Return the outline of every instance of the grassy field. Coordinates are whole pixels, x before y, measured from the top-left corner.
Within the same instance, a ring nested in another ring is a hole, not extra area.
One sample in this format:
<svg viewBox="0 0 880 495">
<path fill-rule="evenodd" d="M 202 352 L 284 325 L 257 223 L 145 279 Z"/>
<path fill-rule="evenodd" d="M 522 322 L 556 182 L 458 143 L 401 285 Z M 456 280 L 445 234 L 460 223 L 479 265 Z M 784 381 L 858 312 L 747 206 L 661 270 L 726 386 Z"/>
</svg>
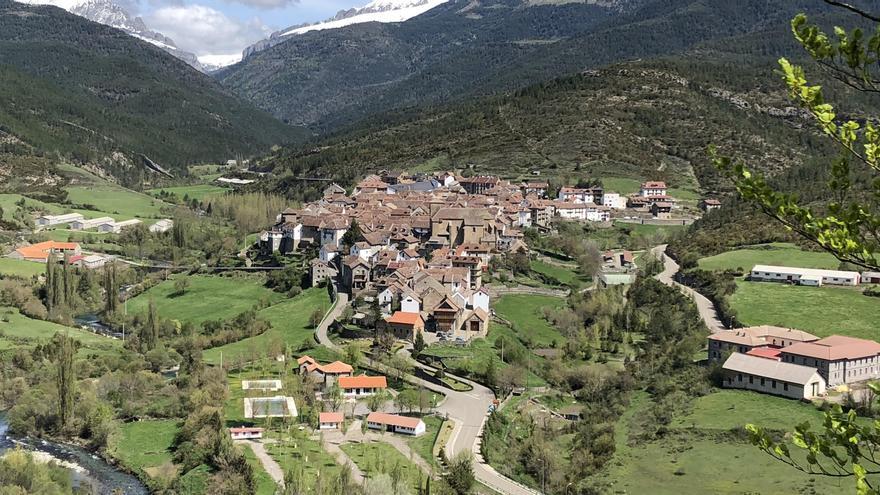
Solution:
<svg viewBox="0 0 880 495">
<path fill-rule="evenodd" d="M 28 279 L 35 275 L 39 275 L 45 273 L 47 265 L 34 262 L 18 260 L 7 258 L 0 258 L 0 275 L 22 278 Z"/>
<path fill-rule="evenodd" d="M 609 192 L 615 192 L 625 196 L 639 191 L 641 186 L 641 181 L 635 179 L 614 177 L 607 177 L 601 179 L 604 189 Z"/>
<path fill-rule="evenodd" d="M 811 493 L 852 493 L 854 484 L 851 479 L 835 479 L 819 476 L 812 477 L 771 459 L 749 443 L 721 430 L 754 419 L 765 419 L 761 424 L 782 426 L 787 414 L 790 418 L 786 424 L 792 425 L 800 419 L 813 417 L 811 407 L 792 401 L 742 392 L 743 396 L 721 392 L 698 399 L 693 413 L 688 416 L 690 423 L 687 428 L 674 429 L 661 440 L 650 442 L 634 441 L 630 436 L 633 425 L 643 414 L 650 401 L 646 393 L 638 393 L 617 425 L 615 434 L 616 454 L 600 477 L 612 486 L 609 493 L 647 493 L 664 495 L 741 494 L 770 493 L 784 495 Z M 768 407 L 765 417 L 761 407 Z M 736 411 L 728 410 L 732 406 L 737 407 Z"/>
<path fill-rule="evenodd" d="M 435 416 L 426 416 L 422 418 L 426 425 L 426 433 L 421 436 L 407 439 L 410 448 L 427 462 L 433 466 L 438 466 L 438 461 L 433 455 L 433 447 L 438 434 L 444 422 L 442 419 Z"/>
<path fill-rule="evenodd" d="M 529 339 L 539 346 L 550 346 L 555 340 L 559 345 L 565 341 L 564 337 L 542 317 L 542 308 L 546 307 L 557 308 L 564 306 L 565 301 L 556 297 L 532 295 L 506 295 L 497 299 L 493 306 L 499 316 L 513 323 L 515 331 L 521 333 L 520 340 Z"/>
<path fill-rule="evenodd" d="M 785 243 L 773 243 L 725 252 L 711 257 L 700 259 L 698 263 L 700 268 L 705 270 L 720 271 L 729 269 L 734 270 L 740 268 L 748 272 L 755 264 L 793 266 L 804 268 L 829 269 L 837 269 L 841 262 L 828 253 L 804 251 L 793 244 Z"/>
<path fill-rule="evenodd" d="M 290 470 L 302 472 L 303 486 L 308 487 L 314 487 L 318 476 L 326 477 L 338 475 L 340 467 L 332 456 L 326 452 L 318 442 L 310 438 L 306 432 L 301 432 L 295 429 L 291 429 L 293 438 L 280 444 L 271 444 L 266 446 L 268 452 L 279 464 L 284 472 Z"/>
<path fill-rule="evenodd" d="M 219 362 L 221 351 L 225 359 L 237 359 L 241 356 L 248 356 L 252 348 L 263 349 L 266 343 L 275 338 L 279 338 L 284 344 L 290 344 L 292 348 L 299 348 L 315 331 L 308 326 L 309 315 L 317 307 L 329 309 L 330 305 L 329 297 L 325 289 L 317 288 L 305 291 L 294 299 L 287 300 L 260 311 L 258 315 L 272 323 L 272 328 L 261 335 L 204 351 L 203 356 L 205 362 L 214 364 Z"/>
<path fill-rule="evenodd" d="M 136 472 L 144 472 L 149 473 L 150 468 L 158 467 L 172 460 L 171 449 L 175 435 L 178 429 L 178 422 L 174 420 L 151 420 L 126 423 L 121 426 L 121 435 L 116 453 L 116 457 L 127 467 Z"/>
<path fill-rule="evenodd" d="M 174 194 L 181 200 L 186 196 L 191 199 L 195 199 L 200 201 L 210 196 L 221 195 L 229 192 L 229 188 L 208 184 L 199 184 L 197 185 L 183 186 L 167 187 L 148 190 L 147 192 L 152 195 L 158 194 L 162 191 Z"/>
<path fill-rule="evenodd" d="M 383 473 L 389 473 L 394 467 L 399 465 L 403 471 L 403 479 L 407 480 L 407 484 L 414 488 L 418 488 L 419 476 L 419 468 L 391 445 L 378 442 L 367 442 L 363 443 L 350 443 L 341 445 L 341 448 L 364 473 L 368 478 Z"/>
<path fill-rule="evenodd" d="M 30 347 L 39 342 L 44 342 L 50 339 L 58 332 L 65 332 L 82 343 L 78 354 L 82 357 L 92 353 L 99 353 L 113 352 L 121 347 L 120 341 L 75 328 L 61 325 L 46 321 L 32 319 L 20 314 L 17 309 L 8 307 L 0 307 L 0 349 L 5 349 L 23 347 Z"/>
<path fill-rule="evenodd" d="M 738 281 L 736 291 L 731 297 L 731 305 L 737 312 L 739 322 L 747 326 L 767 324 L 800 329 L 822 336 L 838 334 L 871 339 L 877 339 L 877 321 L 880 321 L 880 304 L 876 298 L 865 296 L 858 290 L 844 288 L 791 286 L 779 283 Z"/>
<path fill-rule="evenodd" d="M 256 277 L 240 277 L 204 276 L 189 276 L 190 286 L 183 295 L 176 295 L 173 279 L 165 281 L 129 301 L 127 310 L 130 314 L 143 313 L 147 311 L 150 297 L 154 299 L 158 311 L 161 316 L 183 322 L 187 321 L 198 323 L 208 320 L 227 319 L 235 316 L 253 307 L 260 299 L 265 298 L 271 303 L 281 302 L 284 296 L 264 287 L 262 278 Z"/>
<path fill-rule="evenodd" d="M 538 273 L 556 280 L 562 284 L 575 288 L 579 288 L 588 283 L 588 279 L 577 272 L 574 266 L 568 267 L 549 263 L 539 260 L 533 260 L 530 265 L 531 270 Z"/>
<path fill-rule="evenodd" d="M 823 419 L 823 413 L 812 405 L 788 399 L 748 391 L 734 390 L 720 390 L 714 393 L 696 399 L 692 410 L 688 415 L 675 419 L 672 426 L 683 428 L 697 427 L 707 429 L 729 430 L 742 427 L 749 423 L 757 424 L 770 429 L 789 431 L 796 425 L 807 421 L 814 425 L 820 425 Z"/>
<path fill-rule="evenodd" d="M 124 220 L 134 218 L 146 219 L 151 218 L 162 218 L 161 208 L 167 204 L 157 199 L 113 184 L 103 183 L 104 184 L 81 185 L 66 187 L 69 201 L 76 204 L 88 204 L 93 205 L 101 212 L 118 220 Z"/>
</svg>

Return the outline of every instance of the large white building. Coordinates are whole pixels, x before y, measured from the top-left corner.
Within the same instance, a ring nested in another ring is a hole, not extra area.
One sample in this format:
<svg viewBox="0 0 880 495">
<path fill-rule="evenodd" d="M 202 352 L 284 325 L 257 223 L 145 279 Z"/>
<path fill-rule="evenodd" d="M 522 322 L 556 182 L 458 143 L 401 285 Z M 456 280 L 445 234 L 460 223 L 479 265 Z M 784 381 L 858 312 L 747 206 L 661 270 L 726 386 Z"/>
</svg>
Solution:
<svg viewBox="0 0 880 495">
<path fill-rule="evenodd" d="M 723 365 L 723 386 L 727 388 L 735 388 L 751 390 L 796 399 L 805 399 L 809 400 L 825 394 L 826 384 L 825 380 L 815 368 L 781 361 L 775 359 L 744 354 L 736 352 L 730 355 Z"/>
<path fill-rule="evenodd" d="M 137 219 L 133 219 L 119 222 L 115 222 L 111 220 L 111 221 L 102 223 L 98 225 L 98 231 L 105 233 L 118 233 L 127 228 L 132 227 L 141 223 L 141 221 Z"/>
<path fill-rule="evenodd" d="M 625 209 L 627 204 L 627 197 L 622 197 L 619 193 L 607 192 L 603 194 L 602 202 L 603 206 L 612 209 Z"/>
<path fill-rule="evenodd" d="M 601 204 L 603 200 L 603 190 L 600 188 L 585 188 L 563 187 L 559 190 L 557 199 L 561 201 L 577 203 L 586 203 Z"/>
<path fill-rule="evenodd" d="M 426 426 L 422 419 L 379 412 L 371 412 L 366 419 L 369 429 L 385 430 L 391 432 L 418 436 L 425 433 Z"/>
<path fill-rule="evenodd" d="M 754 281 L 786 282 L 794 284 L 813 286 L 831 285 L 856 286 L 860 284 L 860 273 L 852 271 L 829 270 L 790 267 L 766 265 L 755 265 L 751 271 L 750 279 Z"/>
<path fill-rule="evenodd" d="M 41 227 L 46 227 L 64 224 L 68 224 L 75 221 L 81 220 L 84 218 L 82 214 L 76 213 L 68 213 L 70 214 L 54 215 L 45 215 L 38 217 L 35 221 L 36 226 Z"/>
<path fill-rule="evenodd" d="M 641 185 L 640 194 L 643 197 L 651 197 L 666 196 L 667 194 L 668 188 L 665 182 L 659 181 L 649 181 L 645 182 Z"/>
<path fill-rule="evenodd" d="M 103 224 L 108 222 L 113 223 L 114 219 L 110 217 L 98 217 L 100 218 L 89 219 L 85 219 L 81 218 L 70 222 L 69 226 L 70 230 L 88 230 L 96 228 Z"/>
</svg>

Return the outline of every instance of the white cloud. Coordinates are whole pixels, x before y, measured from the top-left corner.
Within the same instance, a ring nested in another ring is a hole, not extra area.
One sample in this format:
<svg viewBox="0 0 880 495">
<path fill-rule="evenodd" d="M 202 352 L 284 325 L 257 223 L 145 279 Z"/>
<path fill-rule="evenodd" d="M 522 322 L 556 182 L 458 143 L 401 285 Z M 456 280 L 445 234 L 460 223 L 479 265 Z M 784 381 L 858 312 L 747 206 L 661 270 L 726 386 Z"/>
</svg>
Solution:
<svg viewBox="0 0 880 495">
<path fill-rule="evenodd" d="M 237 3 L 248 6 L 263 9 L 274 9 L 286 7 L 293 4 L 298 4 L 300 0 L 226 0 L 232 3 Z"/>
<path fill-rule="evenodd" d="M 234 53 L 255 42 L 268 36 L 273 31 L 258 18 L 245 21 L 232 18 L 217 10 L 203 5 L 173 5 L 159 8 L 144 17 L 146 22 L 151 28 L 168 36 L 175 41 L 178 47 L 201 55 Z"/>
</svg>

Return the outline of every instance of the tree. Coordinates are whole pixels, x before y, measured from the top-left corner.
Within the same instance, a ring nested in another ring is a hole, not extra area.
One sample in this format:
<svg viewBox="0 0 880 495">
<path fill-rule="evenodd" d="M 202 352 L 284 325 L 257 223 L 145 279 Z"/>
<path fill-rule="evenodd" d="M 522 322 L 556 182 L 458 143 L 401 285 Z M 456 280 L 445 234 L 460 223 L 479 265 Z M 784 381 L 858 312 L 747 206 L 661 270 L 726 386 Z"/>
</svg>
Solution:
<svg viewBox="0 0 880 495">
<path fill-rule="evenodd" d="M 117 280 L 117 269 L 115 263 L 110 263 L 104 266 L 104 286 L 106 302 L 105 303 L 105 313 L 109 315 L 115 314 L 118 309 L 119 303 L 119 288 Z"/>
<path fill-rule="evenodd" d="M 473 466 L 473 456 L 468 452 L 461 452 L 450 461 L 447 473 L 444 478 L 446 482 L 456 495 L 461 495 L 470 494 L 476 482 Z"/>
<path fill-rule="evenodd" d="M 353 367 L 356 368 L 360 365 L 363 358 L 363 353 L 361 349 L 357 344 L 353 343 L 349 343 L 345 348 L 344 358 L 346 362 Z"/>
<path fill-rule="evenodd" d="M 341 388 L 337 383 L 333 383 L 327 390 L 327 399 L 333 412 L 338 411 L 342 403 L 343 397 L 343 392 Z"/>
<path fill-rule="evenodd" d="M 809 84 L 805 69 L 782 57 L 779 62 L 790 97 L 814 119 L 819 129 L 840 148 L 839 154 L 828 167 L 828 183 L 831 199 L 815 206 L 804 203 L 794 194 L 779 191 L 762 176 L 749 169 L 746 164 L 718 154 L 714 148 L 709 149 L 715 166 L 732 179 L 740 196 L 758 207 L 764 213 L 843 261 L 871 270 L 880 270 L 880 205 L 870 197 L 880 195 L 880 162 L 880 128 L 873 117 L 859 117 L 859 121 L 840 119 L 833 105 L 826 100 L 822 86 Z M 880 68 L 877 63 L 877 47 L 880 43 L 880 31 L 876 30 L 866 39 L 862 28 L 857 28 L 849 32 L 836 26 L 831 37 L 818 26 L 809 24 L 806 14 L 799 14 L 790 23 L 795 37 L 827 76 L 871 97 L 880 94 Z M 880 26 L 880 16 L 834 0 L 824 0 L 828 4 L 844 8 Z"/>
<path fill-rule="evenodd" d="M 309 320 L 309 324 L 311 328 L 317 328 L 320 324 L 323 319 L 324 311 L 319 307 L 314 309 L 310 315 Z"/>
<path fill-rule="evenodd" d="M 414 339 L 413 354 L 412 352 L 413 357 L 418 357 L 424 350 L 427 347 L 424 338 L 423 333 L 420 331 L 416 333 L 415 341 Z"/>
<path fill-rule="evenodd" d="M 141 351 L 144 353 L 148 352 L 156 348 L 159 340 L 159 332 L 160 322 L 156 307 L 155 302 L 152 298 L 149 299 L 147 317 L 143 327 L 140 333 Z"/>
<path fill-rule="evenodd" d="M 357 220 L 352 220 L 351 224 L 349 228 L 343 235 L 341 239 L 341 244 L 345 249 L 347 251 L 357 242 L 361 240 L 362 234 L 361 229 Z"/>
<path fill-rule="evenodd" d="M 371 412 L 375 412 L 379 410 L 385 403 L 388 399 L 388 394 L 383 390 L 381 390 L 367 397 L 367 406 Z"/>
<path fill-rule="evenodd" d="M 63 430 L 67 428 L 72 418 L 75 404 L 76 389 L 75 358 L 76 349 L 74 339 L 66 335 L 61 335 L 59 339 L 59 346 L 56 361 L 56 382 L 58 393 L 58 417 L 59 429 Z"/>
<path fill-rule="evenodd" d="M 186 291 L 190 286 L 190 281 L 189 277 L 182 276 L 176 279 L 174 283 L 175 293 L 178 295 L 185 295 Z"/>
</svg>

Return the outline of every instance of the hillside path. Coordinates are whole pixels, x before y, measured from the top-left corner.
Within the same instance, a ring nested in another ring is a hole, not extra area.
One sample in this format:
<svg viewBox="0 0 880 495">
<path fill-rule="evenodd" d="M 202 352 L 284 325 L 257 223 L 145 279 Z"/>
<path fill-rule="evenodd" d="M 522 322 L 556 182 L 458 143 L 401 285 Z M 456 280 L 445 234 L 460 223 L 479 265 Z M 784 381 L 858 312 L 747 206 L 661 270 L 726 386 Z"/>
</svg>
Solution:
<svg viewBox="0 0 880 495">
<path fill-rule="evenodd" d="M 675 274 L 679 272 L 680 266 L 671 257 L 666 255 L 666 251 L 667 245 L 660 245 L 651 250 L 652 254 L 658 259 L 662 260 L 664 264 L 664 270 L 654 278 L 666 285 L 673 287 L 677 287 L 687 294 L 692 297 L 699 311 L 701 317 L 711 332 L 719 332 L 727 329 L 720 319 L 717 311 L 713 303 L 707 298 L 695 290 L 689 287 L 674 281 Z"/>
<path fill-rule="evenodd" d="M 237 441 L 249 446 L 263 466 L 265 470 L 278 486 L 284 486 L 284 474 L 282 469 L 278 463 L 266 452 L 264 443 L 248 440 Z"/>
<path fill-rule="evenodd" d="M 324 346 L 334 350 L 339 350 L 339 346 L 332 342 L 328 334 L 329 327 L 342 313 L 349 303 L 349 294 L 337 291 L 337 299 L 333 307 L 325 316 L 316 329 L 316 337 L 319 343 Z"/>
</svg>

